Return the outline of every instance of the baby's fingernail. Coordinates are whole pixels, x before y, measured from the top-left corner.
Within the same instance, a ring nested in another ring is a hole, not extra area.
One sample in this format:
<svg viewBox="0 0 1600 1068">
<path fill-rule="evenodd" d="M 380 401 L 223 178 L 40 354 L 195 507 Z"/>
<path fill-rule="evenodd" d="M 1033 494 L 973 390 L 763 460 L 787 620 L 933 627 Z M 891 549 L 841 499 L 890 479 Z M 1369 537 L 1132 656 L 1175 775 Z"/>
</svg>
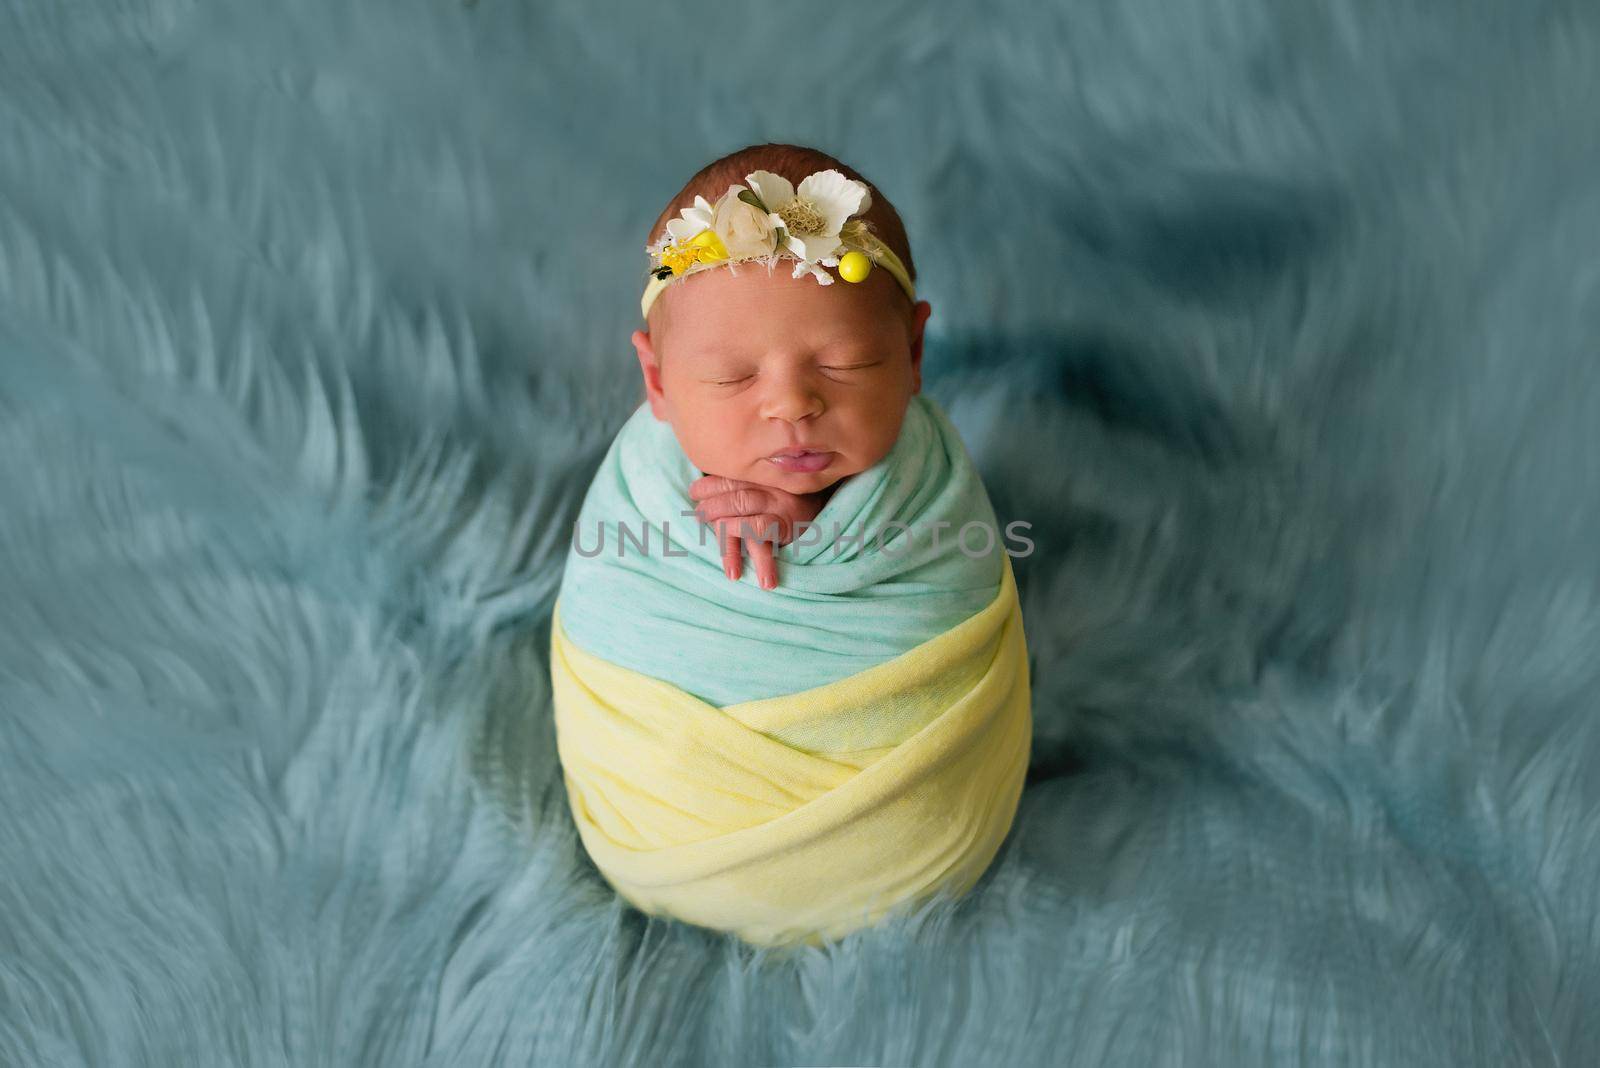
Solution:
<svg viewBox="0 0 1600 1068">
<path fill-rule="evenodd" d="M 729 564 L 725 566 L 725 575 L 731 580 L 737 580 L 737 575 L 733 566 L 734 565 Z"/>
<path fill-rule="evenodd" d="M 775 580 L 767 577 L 762 577 L 760 584 L 763 589 L 769 590 L 774 588 L 776 584 Z"/>
</svg>

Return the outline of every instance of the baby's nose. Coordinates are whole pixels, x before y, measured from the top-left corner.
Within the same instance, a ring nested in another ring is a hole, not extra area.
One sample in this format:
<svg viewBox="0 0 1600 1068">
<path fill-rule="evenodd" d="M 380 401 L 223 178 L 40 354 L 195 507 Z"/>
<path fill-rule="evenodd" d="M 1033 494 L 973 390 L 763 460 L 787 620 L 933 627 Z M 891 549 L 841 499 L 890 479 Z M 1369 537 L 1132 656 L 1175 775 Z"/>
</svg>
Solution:
<svg viewBox="0 0 1600 1068">
<path fill-rule="evenodd" d="M 797 421 L 818 415 L 825 409 L 825 403 L 819 392 L 804 383 L 791 382 L 773 386 L 765 399 L 764 406 L 764 415 L 769 418 Z"/>
</svg>

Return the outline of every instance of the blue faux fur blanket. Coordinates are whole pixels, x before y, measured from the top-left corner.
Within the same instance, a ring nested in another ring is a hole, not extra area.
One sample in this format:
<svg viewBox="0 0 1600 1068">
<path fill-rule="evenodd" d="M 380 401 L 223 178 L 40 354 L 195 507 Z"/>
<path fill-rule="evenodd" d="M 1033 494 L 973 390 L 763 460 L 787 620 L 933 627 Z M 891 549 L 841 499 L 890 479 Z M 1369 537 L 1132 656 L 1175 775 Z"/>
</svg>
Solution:
<svg viewBox="0 0 1600 1068">
<path fill-rule="evenodd" d="M 1000 1064 L 1509 1066 L 1599 1064 L 1600 472 L 1600 269 L 1600 9 L 1590 1 L 1164 0 L 726 7 L 568 0 L 0 1 L 0 1065 Z M 580 850 L 557 773 L 549 713 L 547 621 L 583 488 L 641 393 L 630 348 L 649 222 L 695 168 L 723 152 L 764 139 L 817 144 L 878 182 L 906 217 L 932 318 L 923 380 L 971 447 L 1001 524 L 1025 519 L 1036 551 L 1015 561 L 1035 684 L 1034 762 L 1010 840 L 969 899 L 783 962 L 621 905 Z"/>
</svg>

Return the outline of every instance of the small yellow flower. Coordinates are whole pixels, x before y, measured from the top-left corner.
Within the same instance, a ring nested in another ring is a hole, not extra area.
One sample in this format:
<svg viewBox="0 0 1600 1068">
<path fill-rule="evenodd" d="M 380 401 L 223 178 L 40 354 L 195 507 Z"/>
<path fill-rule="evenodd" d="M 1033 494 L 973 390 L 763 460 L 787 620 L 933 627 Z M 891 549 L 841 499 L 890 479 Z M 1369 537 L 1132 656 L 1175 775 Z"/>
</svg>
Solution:
<svg viewBox="0 0 1600 1068">
<path fill-rule="evenodd" d="M 679 244 L 675 244 L 664 247 L 660 253 L 661 263 L 670 268 L 674 275 L 680 275 L 698 260 L 698 250 L 688 246 Z"/>
<path fill-rule="evenodd" d="M 659 253 L 661 263 L 670 268 L 675 276 L 680 275 L 697 263 L 711 263 L 727 258 L 727 250 L 715 232 L 708 229 L 685 241 L 665 246 Z"/>
<path fill-rule="evenodd" d="M 698 251 L 698 257 L 701 262 L 713 262 L 727 258 L 728 252 L 723 242 L 714 230 L 708 229 L 701 232 L 690 239 L 689 244 L 696 247 Z"/>
</svg>

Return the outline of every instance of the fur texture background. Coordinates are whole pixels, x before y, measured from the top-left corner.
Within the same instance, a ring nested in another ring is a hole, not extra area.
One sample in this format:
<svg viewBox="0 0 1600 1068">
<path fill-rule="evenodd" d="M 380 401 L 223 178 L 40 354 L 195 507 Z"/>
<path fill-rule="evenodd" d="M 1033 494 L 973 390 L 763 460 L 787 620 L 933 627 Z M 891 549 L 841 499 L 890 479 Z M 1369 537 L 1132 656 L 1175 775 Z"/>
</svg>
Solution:
<svg viewBox="0 0 1600 1068">
<path fill-rule="evenodd" d="M 1600 552 L 1600 186 L 1600 9 L 1588 1 L 1170 0 L 782 5 L 410 0 L 3 0 L 0 4 L 0 1062 L 7 1065 L 1002 1064 L 1507 1066 L 1600 1064 Z M 545 657 L 549 608 L 582 490 L 640 391 L 631 347 L 647 226 L 671 192 L 710 157 L 764 139 L 815 143 L 857 166 L 901 207 L 932 304 L 925 384 L 964 432 L 1002 521 L 1029 520 L 1038 551 L 1016 561 L 1033 664 L 1038 738 L 1018 823 L 998 864 L 967 902 L 783 959 L 619 906 L 578 847 L 554 763 Z"/>
</svg>

